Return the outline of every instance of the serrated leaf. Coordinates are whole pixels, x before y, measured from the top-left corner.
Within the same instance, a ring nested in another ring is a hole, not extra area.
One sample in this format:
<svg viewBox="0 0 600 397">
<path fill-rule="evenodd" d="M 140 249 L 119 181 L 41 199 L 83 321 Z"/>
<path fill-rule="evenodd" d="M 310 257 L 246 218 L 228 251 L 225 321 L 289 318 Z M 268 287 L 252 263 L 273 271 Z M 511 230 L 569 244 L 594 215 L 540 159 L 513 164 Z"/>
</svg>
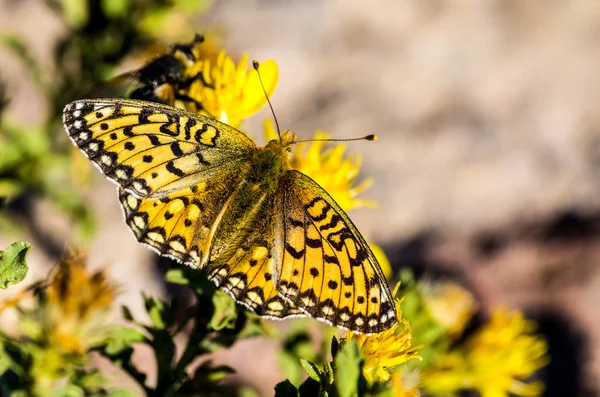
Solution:
<svg viewBox="0 0 600 397">
<path fill-rule="evenodd" d="M 357 394 L 362 362 L 361 353 L 356 341 L 352 340 L 350 342 L 346 343 L 338 353 L 334 362 L 335 370 L 335 383 L 340 397 L 352 397 Z"/>
<path fill-rule="evenodd" d="M 333 384 L 334 380 L 334 374 L 333 369 L 330 363 L 326 362 L 324 365 L 323 375 L 324 373 L 324 379 L 328 385 Z"/>
<path fill-rule="evenodd" d="M 26 242 L 15 242 L 9 246 L 6 250 L 0 252 L 0 288 L 5 289 L 10 285 L 19 283 L 24 279 L 28 271 L 28 267 L 26 261 L 26 257 L 32 247 L 30 243 Z"/>
<path fill-rule="evenodd" d="M 277 384 L 274 389 L 275 389 L 275 397 L 298 397 L 298 390 L 288 379 Z"/>
<path fill-rule="evenodd" d="M 303 367 L 310 378 L 314 379 L 316 381 L 320 382 L 321 380 L 321 371 L 318 367 L 318 366 L 305 359 L 300 359 L 300 362 Z"/>
</svg>

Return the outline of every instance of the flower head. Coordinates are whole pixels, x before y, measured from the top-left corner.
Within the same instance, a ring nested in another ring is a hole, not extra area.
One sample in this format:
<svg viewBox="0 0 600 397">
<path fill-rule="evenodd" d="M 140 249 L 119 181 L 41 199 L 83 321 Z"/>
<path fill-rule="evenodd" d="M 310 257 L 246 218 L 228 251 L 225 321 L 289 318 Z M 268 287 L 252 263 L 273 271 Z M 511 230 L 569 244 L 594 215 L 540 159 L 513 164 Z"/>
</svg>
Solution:
<svg viewBox="0 0 600 397">
<path fill-rule="evenodd" d="M 375 207 L 375 202 L 356 197 L 370 187 L 372 183 L 372 178 L 366 178 L 361 183 L 355 184 L 362 162 L 360 155 L 348 155 L 344 157 L 345 145 L 339 144 L 329 149 L 324 149 L 326 142 L 321 141 L 303 142 L 296 144 L 290 161 L 292 168 L 296 169 L 309 176 L 331 195 L 344 211 L 359 207 Z M 264 126 L 266 141 L 278 138 L 271 120 L 265 120 Z M 329 135 L 317 130 L 313 139 L 328 139 Z"/>
<path fill-rule="evenodd" d="M 391 374 L 391 384 L 394 391 L 394 397 L 420 397 L 420 393 L 418 387 L 420 379 L 419 373 L 415 371 L 405 372 L 399 371 Z"/>
<path fill-rule="evenodd" d="M 406 320 L 402 319 L 394 327 L 380 333 L 371 335 L 363 334 L 359 334 L 349 330 L 346 334 L 346 340 L 356 340 L 365 358 L 363 369 L 363 374 L 366 380 L 371 383 L 378 382 L 386 382 L 390 380 L 393 372 L 397 370 L 401 364 L 414 359 L 420 359 L 417 351 L 418 347 L 411 347 L 412 336 L 410 325 Z M 396 310 L 398 318 L 402 318 L 402 314 L 400 306 L 402 299 L 396 299 Z M 398 292 L 399 283 L 394 290 L 394 296 Z"/>
<path fill-rule="evenodd" d="M 208 56 L 197 61 L 193 67 L 189 68 L 187 73 L 197 75 L 186 94 L 202 105 L 202 109 L 196 109 L 194 104 L 190 103 L 186 106 L 194 106 L 188 110 L 200 112 L 230 125 L 238 128 L 242 120 L 258 112 L 267 102 L 267 98 L 261 86 L 258 74 L 254 69 L 248 69 L 248 54 L 244 52 L 238 66 L 222 49 L 216 57 Z M 269 60 L 260 64 L 260 73 L 267 95 L 272 96 L 278 80 L 278 69 L 275 61 Z"/>
<path fill-rule="evenodd" d="M 548 363 L 546 342 L 542 337 L 532 334 L 535 327 L 531 321 L 526 320 L 521 313 L 498 309 L 492 315 L 490 321 L 486 324 L 463 345 L 442 356 L 430 370 L 424 375 L 423 382 L 425 389 L 433 393 L 447 393 L 463 389 L 477 389 L 483 397 L 506 397 L 510 394 L 525 397 L 532 397 L 541 395 L 544 386 L 539 382 L 528 382 L 524 380 Z"/>
<path fill-rule="evenodd" d="M 431 283 L 423 283 L 422 296 L 424 306 L 435 322 L 445 328 L 451 336 L 455 337 L 459 335 L 463 332 L 466 325 L 473 315 L 477 310 L 477 303 L 473 295 L 467 290 L 458 284 L 453 282 L 440 282 Z"/>
<path fill-rule="evenodd" d="M 60 262 L 57 270 L 43 293 L 39 308 L 34 312 L 39 326 L 37 338 L 46 340 L 48 345 L 65 353 L 82 355 L 102 341 L 106 335 L 104 325 L 107 314 L 111 307 L 116 294 L 116 288 L 108 282 L 104 273 L 100 271 L 90 274 L 84 269 L 85 257 L 79 253 L 74 253 Z"/>
</svg>

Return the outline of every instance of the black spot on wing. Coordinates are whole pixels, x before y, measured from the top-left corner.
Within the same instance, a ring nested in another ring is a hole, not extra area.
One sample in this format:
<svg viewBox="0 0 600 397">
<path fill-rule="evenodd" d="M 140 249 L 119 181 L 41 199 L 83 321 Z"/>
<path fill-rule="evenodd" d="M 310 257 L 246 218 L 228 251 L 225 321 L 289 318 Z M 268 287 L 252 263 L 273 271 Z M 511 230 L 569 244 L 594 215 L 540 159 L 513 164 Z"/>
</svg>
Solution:
<svg viewBox="0 0 600 397">
<path fill-rule="evenodd" d="M 173 161 L 169 161 L 168 163 L 167 161 L 166 167 L 167 171 L 179 177 L 181 177 L 185 176 L 185 173 L 180 169 L 175 166 Z"/>
<path fill-rule="evenodd" d="M 185 140 L 187 140 L 189 141 L 191 137 L 191 128 L 195 126 L 196 125 L 196 121 L 192 119 L 188 119 L 184 127 L 185 133 Z"/>
<path fill-rule="evenodd" d="M 286 251 L 294 258 L 296 259 L 300 259 L 304 257 L 305 251 L 304 249 L 298 251 L 288 243 L 286 243 L 285 246 Z"/>
<path fill-rule="evenodd" d="M 156 146 L 160 145 L 160 141 L 158 137 L 156 135 L 152 134 L 148 134 L 147 136 L 150 141 L 151 144 L 155 146 Z"/>
<path fill-rule="evenodd" d="M 196 156 L 201 166 L 202 165 L 207 166 L 211 164 L 203 158 L 205 157 L 199 151 L 198 153 L 197 151 Z"/>
<path fill-rule="evenodd" d="M 179 144 L 179 142 L 174 142 L 170 144 L 171 153 L 172 152 L 176 157 L 180 157 L 184 154 Z"/>
<path fill-rule="evenodd" d="M 321 239 L 312 239 L 307 237 L 305 240 L 306 245 L 310 247 L 311 248 L 321 248 L 323 244 Z"/>
</svg>

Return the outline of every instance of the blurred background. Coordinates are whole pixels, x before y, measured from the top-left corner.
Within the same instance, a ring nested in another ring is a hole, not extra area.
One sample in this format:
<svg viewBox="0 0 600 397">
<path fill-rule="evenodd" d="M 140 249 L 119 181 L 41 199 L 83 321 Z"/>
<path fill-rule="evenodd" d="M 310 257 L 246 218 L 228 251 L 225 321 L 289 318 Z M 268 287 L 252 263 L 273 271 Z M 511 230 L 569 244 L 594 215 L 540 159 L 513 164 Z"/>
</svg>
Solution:
<svg viewBox="0 0 600 397">
<path fill-rule="evenodd" d="M 16 240 L 28 240 L 35 246 L 29 257 L 31 281 L 44 277 L 65 246 L 76 243 L 88 247 L 91 267 L 105 267 L 121 286 L 120 302 L 142 311 L 141 290 L 163 296 L 170 294 L 161 278 L 166 264 L 138 243 L 123 221 L 114 186 L 103 179 L 69 143 L 61 127 L 61 107 L 81 94 L 84 87 L 139 67 L 175 42 L 188 42 L 196 31 L 215 36 L 235 59 L 247 50 L 251 59 L 278 61 L 280 80 L 272 101 L 281 126 L 307 138 L 318 128 L 342 139 L 376 133 L 379 141 L 351 143 L 348 150 L 363 154 L 362 176 L 374 178 L 374 185 L 362 197 L 378 201 L 378 209 L 358 209 L 349 214 L 366 237 L 384 248 L 394 268 L 410 267 L 421 277 L 459 280 L 475 293 L 483 309 L 499 305 L 519 308 L 536 321 L 550 343 L 551 365 L 544 370 L 548 396 L 591 396 L 600 386 L 600 114 L 600 8 L 595 0 L 517 1 L 378 0 L 377 4 L 354 0 L 300 1 L 169 1 L 0 0 L 0 74 L 5 98 L 0 147 L 0 248 Z M 277 346 L 274 341 L 244 340 L 214 358 L 235 368 L 240 382 L 249 383 L 268 396 L 281 377 L 275 359 Z M 254 137 L 262 137 L 262 120 L 271 116 L 266 109 L 245 123 L 245 130 Z"/>
</svg>

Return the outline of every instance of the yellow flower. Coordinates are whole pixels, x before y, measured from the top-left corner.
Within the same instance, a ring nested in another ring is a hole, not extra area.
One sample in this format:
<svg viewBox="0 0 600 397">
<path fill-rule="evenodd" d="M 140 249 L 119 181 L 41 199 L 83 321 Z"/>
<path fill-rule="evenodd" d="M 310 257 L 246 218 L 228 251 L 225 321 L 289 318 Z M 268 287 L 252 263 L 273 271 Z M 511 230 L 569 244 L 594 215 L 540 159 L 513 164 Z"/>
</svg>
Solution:
<svg viewBox="0 0 600 397">
<path fill-rule="evenodd" d="M 348 155 L 344 159 L 345 145 L 339 144 L 330 149 L 322 150 L 327 142 L 314 142 L 298 143 L 295 147 L 291 160 L 291 166 L 312 178 L 331 195 L 344 211 L 360 207 L 375 207 L 375 201 L 355 198 L 372 185 L 372 178 L 367 178 L 359 184 L 355 184 L 362 162 L 360 155 Z M 267 142 L 273 139 L 277 139 L 277 134 L 271 121 L 267 119 L 264 123 L 265 136 Z M 317 130 L 313 139 L 326 139 L 330 136 Z"/>
<path fill-rule="evenodd" d="M 406 373 L 399 371 L 392 374 L 391 379 L 391 384 L 394 391 L 394 397 L 420 397 L 420 393 L 418 387 L 420 377 L 418 373 L 413 371 Z"/>
<path fill-rule="evenodd" d="M 521 313 L 517 312 L 510 313 L 503 309 L 498 309 L 492 315 L 490 321 L 486 324 L 463 345 L 440 358 L 433 367 L 424 374 L 423 381 L 424 389 L 434 394 L 455 392 L 461 389 L 477 389 L 483 397 L 506 397 L 512 395 L 527 397 L 539 396 L 543 391 L 543 384 L 539 382 L 525 382 L 526 379 L 539 369 L 548 364 L 547 343 L 542 337 L 532 334 L 535 328 L 534 323 L 525 319 Z"/>
<path fill-rule="evenodd" d="M 248 54 L 244 53 L 238 65 L 221 49 L 216 58 L 209 56 L 200 60 L 191 68 L 187 72 L 188 74 L 201 73 L 201 77 L 195 79 L 186 94 L 191 98 L 202 104 L 202 109 L 196 109 L 194 104 L 190 103 L 188 110 L 200 112 L 235 127 L 239 128 L 242 120 L 256 113 L 267 103 L 267 99 L 260 84 L 258 73 L 253 69 L 248 70 Z M 272 96 L 278 80 L 278 68 L 275 61 L 269 60 L 260 64 L 260 72 L 267 95 Z"/>
<path fill-rule="evenodd" d="M 363 369 L 363 374 L 369 383 L 389 381 L 393 372 L 397 370 L 401 364 L 414 359 L 420 359 L 417 350 L 420 347 L 411 347 L 412 335 L 410 326 L 406 320 L 402 319 L 402 314 L 400 306 L 402 299 L 396 299 L 396 310 L 399 321 L 397 325 L 390 329 L 377 334 L 368 335 L 366 334 L 359 334 L 352 331 L 346 331 L 346 341 L 355 340 L 359 346 L 365 358 Z M 393 294 L 395 296 L 399 288 L 400 284 L 398 283 Z"/>
<path fill-rule="evenodd" d="M 90 274 L 85 271 L 85 257 L 79 253 L 74 253 L 61 261 L 56 272 L 46 290 L 46 301 L 40 306 L 40 312 L 41 337 L 47 340 L 49 346 L 62 352 L 82 355 L 102 341 L 106 335 L 105 331 L 104 322 L 116 295 L 116 288 L 108 282 L 104 273 L 100 271 Z"/>
<path fill-rule="evenodd" d="M 467 323 L 472 317 L 477 310 L 477 302 L 470 292 L 458 284 L 453 282 L 436 282 L 434 283 L 423 283 L 422 294 L 424 306 L 435 322 L 445 328 L 451 336 L 455 337 L 461 335 Z"/>
<path fill-rule="evenodd" d="M 116 294 L 116 288 L 108 282 L 103 272 L 99 271 L 89 274 L 84 270 L 85 258 L 81 253 L 72 252 L 62 260 L 49 278 L 28 288 L 10 303 L 4 304 L 3 308 L 18 306 L 21 334 L 20 339 L 24 350 L 30 354 L 29 373 L 32 383 L 30 387 L 33 395 L 45 395 L 62 379 L 75 369 L 84 365 L 89 351 L 103 342 L 108 335 L 108 330 L 105 321 Z M 33 295 L 33 302 L 24 301 Z"/>
</svg>

